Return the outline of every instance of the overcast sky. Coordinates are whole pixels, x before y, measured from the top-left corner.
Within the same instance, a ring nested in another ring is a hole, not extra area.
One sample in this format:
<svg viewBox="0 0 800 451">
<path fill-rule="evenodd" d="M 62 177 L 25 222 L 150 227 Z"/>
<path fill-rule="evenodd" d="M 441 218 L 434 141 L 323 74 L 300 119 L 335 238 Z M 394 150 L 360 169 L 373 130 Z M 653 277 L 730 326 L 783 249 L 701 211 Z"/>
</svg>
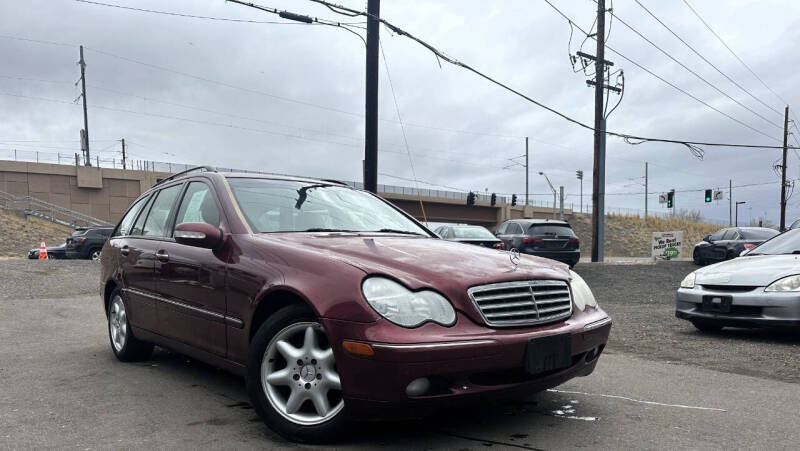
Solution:
<svg viewBox="0 0 800 451">
<path fill-rule="evenodd" d="M 360 181 L 363 155 L 364 45 L 358 37 L 336 27 L 206 20 L 125 10 L 67 0 L 0 1 L 0 84 L 0 109 L 0 158 L 10 158 L 13 149 L 70 155 L 79 150 L 78 133 L 83 124 L 78 91 L 78 44 L 85 45 L 91 149 L 105 159 L 120 158 L 118 138 L 126 138 L 131 158 L 206 164 Z M 609 130 L 651 137 L 775 145 L 782 141 L 783 101 L 800 108 L 798 85 L 800 3 L 786 0 L 689 0 L 702 17 L 778 96 L 770 91 L 728 52 L 681 0 L 639 0 L 693 47 L 767 107 L 724 78 L 654 20 L 633 0 L 616 0 L 613 12 L 713 85 L 703 82 L 615 20 L 607 44 L 627 57 L 731 117 L 768 135 L 764 136 L 689 97 L 611 52 L 606 54 L 625 75 L 625 98 L 607 121 Z M 536 202 L 552 201 L 539 170 L 547 173 L 555 186 L 565 185 L 568 205 L 579 206 L 577 169 L 585 170 L 584 200 L 591 198 L 592 134 L 464 70 L 441 63 L 426 49 L 383 28 L 381 36 L 389 73 L 381 60 L 379 183 L 407 185 L 412 173 L 388 79 L 390 74 L 421 188 L 438 188 L 427 183 L 469 190 L 524 194 L 523 168 L 504 169 L 510 158 L 524 154 L 524 136 L 531 137 L 531 191 Z M 593 124 L 593 93 L 581 72 L 574 73 L 567 55 L 580 49 L 583 34 L 575 27 L 570 43 L 570 25 L 542 0 L 510 1 L 382 1 L 382 16 L 451 55 L 537 100 L 587 124 Z M 650 162 L 650 192 L 678 189 L 677 207 L 700 210 L 707 219 L 728 220 L 728 200 L 704 205 L 702 192 L 680 193 L 685 190 L 754 184 L 768 184 L 734 189 L 734 200 L 747 202 L 740 210 L 740 220 L 765 215 L 777 223 L 779 207 L 779 180 L 772 168 L 781 151 L 706 147 L 702 162 L 681 145 L 645 143 L 635 147 L 609 136 L 607 167 L 607 207 L 644 208 L 643 191 L 644 161 Z M 106 0 L 113 4 L 195 15 L 261 21 L 283 21 L 276 16 L 221 0 Z M 305 0 L 263 0 L 260 4 L 342 22 L 361 22 Z M 585 30 L 592 25 L 596 5 L 590 0 L 551 0 Z M 789 152 L 789 178 L 800 178 L 800 156 Z M 800 195 L 790 200 L 789 221 L 800 215 Z M 665 211 L 656 194 L 649 195 L 651 211 Z M 340 0 L 351 8 L 366 9 L 366 1 Z M 594 41 L 588 40 L 583 50 L 594 54 Z M 754 112 L 722 95 L 715 87 Z"/>
</svg>

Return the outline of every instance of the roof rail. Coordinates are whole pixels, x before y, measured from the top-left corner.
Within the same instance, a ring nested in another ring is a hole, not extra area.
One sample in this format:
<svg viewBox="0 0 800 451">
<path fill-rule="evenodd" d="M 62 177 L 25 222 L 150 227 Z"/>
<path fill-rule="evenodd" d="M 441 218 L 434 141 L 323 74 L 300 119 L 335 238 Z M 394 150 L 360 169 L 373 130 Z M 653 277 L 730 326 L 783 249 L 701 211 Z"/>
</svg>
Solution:
<svg viewBox="0 0 800 451">
<path fill-rule="evenodd" d="M 193 172 L 197 171 L 206 172 L 217 172 L 217 170 L 210 166 L 198 166 L 174 174 L 157 182 L 154 186 L 157 186 L 165 182 L 176 179 L 178 177 Z"/>
</svg>

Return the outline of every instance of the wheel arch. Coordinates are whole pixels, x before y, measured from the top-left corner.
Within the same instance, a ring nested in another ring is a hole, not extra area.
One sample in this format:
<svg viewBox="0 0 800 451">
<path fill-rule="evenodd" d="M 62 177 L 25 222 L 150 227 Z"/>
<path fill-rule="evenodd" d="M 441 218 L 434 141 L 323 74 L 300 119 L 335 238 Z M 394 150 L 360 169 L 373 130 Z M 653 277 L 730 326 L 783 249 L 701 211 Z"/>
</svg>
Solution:
<svg viewBox="0 0 800 451">
<path fill-rule="evenodd" d="M 105 284 L 103 292 L 103 299 L 104 309 L 107 317 L 108 315 L 108 311 L 110 300 L 111 295 L 118 286 L 117 281 L 113 279 L 109 279 Z"/>
<path fill-rule="evenodd" d="M 299 305 L 303 306 L 318 317 L 320 316 L 318 311 L 314 308 L 311 302 L 303 295 L 293 290 L 286 287 L 280 287 L 261 294 L 257 301 L 248 332 L 248 342 L 252 341 L 254 335 L 265 321 L 273 314 L 283 308 L 292 305 Z"/>
</svg>

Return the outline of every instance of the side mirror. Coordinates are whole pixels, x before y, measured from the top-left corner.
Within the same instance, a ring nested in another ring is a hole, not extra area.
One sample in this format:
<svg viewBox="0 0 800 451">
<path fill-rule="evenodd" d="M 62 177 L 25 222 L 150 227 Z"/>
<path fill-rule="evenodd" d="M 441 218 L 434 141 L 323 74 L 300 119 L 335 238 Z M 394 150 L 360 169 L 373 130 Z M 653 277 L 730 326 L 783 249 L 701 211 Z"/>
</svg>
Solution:
<svg viewBox="0 0 800 451">
<path fill-rule="evenodd" d="M 709 234 L 710 235 L 706 235 L 703 240 L 710 243 L 712 242 L 711 239 L 711 235 Z"/>
<path fill-rule="evenodd" d="M 222 237 L 222 231 L 217 227 L 204 223 L 189 222 L 178 224 L 175 229 L 174 237 L 177 243 L 202 248 L 213 249 L 217 247 L 221 241 Z"/>
</svg>

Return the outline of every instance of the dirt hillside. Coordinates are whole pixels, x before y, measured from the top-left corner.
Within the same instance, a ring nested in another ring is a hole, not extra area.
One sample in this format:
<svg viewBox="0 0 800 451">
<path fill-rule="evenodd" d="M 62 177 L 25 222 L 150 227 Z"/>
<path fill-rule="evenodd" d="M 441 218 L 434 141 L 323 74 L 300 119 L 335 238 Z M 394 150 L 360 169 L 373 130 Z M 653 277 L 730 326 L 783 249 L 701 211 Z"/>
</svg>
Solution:
<svg viewBox="0 0 800 451">
<path fill-rule="evenodd" d="M 40 240 L 44 236 L 47 246 L 56 246 L 62 244 L 71 233 L 73 229 L 38 218 L 29 216 L 23 217 L 8 211 L 0 210 L 0 258 L 26 258 L 29 250 L 39 246 Z"/>
<path fill-rule="evenodd" d="M 646 221 L 642 218 L 628 216 L 606 215 L 606 234 L 605 255 L 609 257 L 647 257 L 651 255 L 650 245 L 653 232 L 684 231 L 683 252 L 683 257 L 690 258 L 693 246 L 707 235 L 715 232 L 724 226 L 700 222 L 694 222 L 679 218 L 668 219 L 655 217 L 649 217 Z M 581 253 L 583 257 L 591 256 L 591 245 L 592 239 L 590 215 L 572 217 L 569 222 L 581 240 Z"/>
</svg>

